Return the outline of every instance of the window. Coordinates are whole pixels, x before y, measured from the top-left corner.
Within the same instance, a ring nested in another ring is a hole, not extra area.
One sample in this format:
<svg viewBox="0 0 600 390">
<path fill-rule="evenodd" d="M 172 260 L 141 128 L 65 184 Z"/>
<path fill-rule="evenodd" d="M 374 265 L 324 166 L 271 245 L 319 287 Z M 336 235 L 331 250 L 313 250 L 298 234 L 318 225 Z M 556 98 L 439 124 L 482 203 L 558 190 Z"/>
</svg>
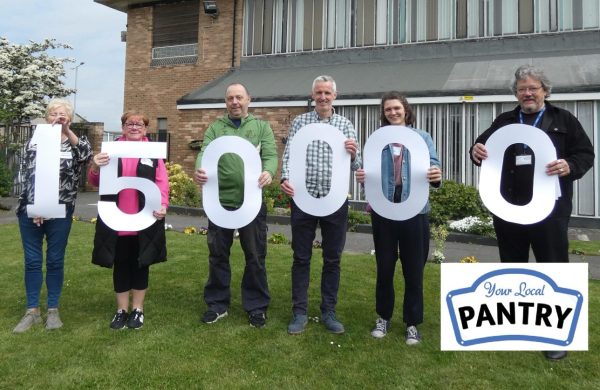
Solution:
<svg viewBox="0 0 600 390">
<path fill-rule="evenodd" d="M 153 24 L 152 37 L 153 41 L 152 60 L 152 65 L 157 66 L 184 63 L 196 63 L 198 52 L 199 16 L 199 5 L 198 1 L 185 1 L 176 3 L 158 4 L 153 7 Z"/>
<path fill-rule="evenodd" d="M 168 133 L 167 118 L 158 118 L 157 121 L 157 141 L 160 142 L 167 142 L 168 138 Z"/>
<path fill-rule="evenodd" d="M 451 180 L 476 187 L 479 180 L 479 170 L 467 158 L 469 148 L 478 136 L 486 130 L 500 113 L 514 109 L 516 102 L 459 104 L 453 103 L 433 103 L 411 104 L 416 120 L 415 127 L 425 130 L 431 135 L 443 169 L 444 180 Z M 356 126 L 359 145 L 364 145 L 370 135 L 380 127 L 379 105 L 363 105 L 361 106 L 336 106 L 337 112 L 347 118 Z M 595 181 L 594 167 L 585 176 L 575 183 L 573 201 L 573 214 L 579 216 L 597 216 L 595 201 L 599 190 Z M 600 101 L 580 101 L 556 102 L 552 103 L 576 114 L 591 140 L 598 131 L 594 124 L 600 114 Z M 353 200 L 364 200 L 364 196 L 356 182 L 352 179 L 350 189 Z"/>
<path fill-rule="evenodd" d="M 383 45 L 391 45 L 416 42 L 526 34 L 587 29 L 598 29 L 600 25 L 600 2 L 596 0 L 245 0 L 244 39 L 244 55 L 248 56 Z"/>
</svg>

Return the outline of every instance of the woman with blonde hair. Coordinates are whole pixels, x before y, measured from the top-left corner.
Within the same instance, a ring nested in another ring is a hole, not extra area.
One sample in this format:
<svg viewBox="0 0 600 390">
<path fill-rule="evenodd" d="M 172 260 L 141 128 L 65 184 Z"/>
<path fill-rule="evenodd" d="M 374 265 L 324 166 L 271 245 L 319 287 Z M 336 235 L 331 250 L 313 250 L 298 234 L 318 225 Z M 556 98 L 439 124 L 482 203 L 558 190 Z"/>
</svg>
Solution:
<svg viewBox="0 0 600 390">
<path fill-rule="evenodd" d="M 59 173 L 59 181 L 56 188 L 35 188 L 36 155 L 39 146 L 32 139 L 27 144 L 24 159 L 24 187 L 18 202 L 17 213 L 24 253 L 25 275 L 25 285 L 27 305 L 26 313 L 12 332 L 19 333 L 27 331 L 34 325 L 42 323 L 39 305 L 39 299 L 43 278 L 43 238 L 47 241 L 46 260 L 47 311 L 46 329 L 59 329 L 63 324 L 59 315 L 58 308 L 64 277 L 64 257 L 72 222 L 72 218 L 82 169 L 91 157 L 92 153 L 90 144 L 85 136 L 78 136 L 71 130 L 70 125 L 73 118 L 73 107 L 69 101 L 62 99 L 54 99 L 49 102 L 46 111 L 46 123 L 61 126 L 61 151 Z M 41 195 L 50 191 L 58 191 L 59 202 L 66 205 L 66 217 L 48 219 L 27 214 L 27 206 L 34 203 L 36 190 Z"/>
</svg>

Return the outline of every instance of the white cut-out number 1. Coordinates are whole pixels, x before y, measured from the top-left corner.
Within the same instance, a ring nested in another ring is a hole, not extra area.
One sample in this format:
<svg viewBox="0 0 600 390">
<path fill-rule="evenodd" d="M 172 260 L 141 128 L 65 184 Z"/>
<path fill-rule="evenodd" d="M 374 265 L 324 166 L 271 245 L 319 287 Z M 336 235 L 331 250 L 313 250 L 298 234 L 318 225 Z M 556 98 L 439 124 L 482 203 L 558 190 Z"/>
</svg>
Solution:
<svg viewBox="0 0 600 390">
<path fill-rule="evenodd" d="M 52 218 L 64 218 L 66 214 L 65 204 L 59 204 L 60 170 L 61 146 L 61 125 L 40 124 L 36 126 L 34 133 L 30 142 L 31 146 L 36 145 L 35 177 L 34 178 L 34 200 L 33 204 L 27 206 L 27 215 L 31 218 L 37 217 Z"/>
</svg>

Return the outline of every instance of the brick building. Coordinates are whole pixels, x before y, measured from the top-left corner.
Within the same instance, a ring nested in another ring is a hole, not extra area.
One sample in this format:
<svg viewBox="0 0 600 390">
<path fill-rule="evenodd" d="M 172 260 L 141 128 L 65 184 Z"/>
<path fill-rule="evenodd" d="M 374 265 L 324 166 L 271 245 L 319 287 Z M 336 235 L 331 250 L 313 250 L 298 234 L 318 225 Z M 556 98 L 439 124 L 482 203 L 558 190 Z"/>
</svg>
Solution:
<svg viewBox="0 0 600 390">
<path fill-rule="evenodd" d="M 468 160 L 467 151 L 478 134 L 485 130 L 499 113 L 513 108 L 517 102 L 508 87 L 513 71 L 521 64 L 530 63 L 544 68 L 554 86 L 550 101 L 573 112 L 582 123 L 595 146 L 600 134 L 600 3 L 595 0 L 205 0 L 94 0 L 128 14 L 125 80 L 125 107 L 139 109 L 149 114 L 152 129 L 157 129 L 160 138 L 169 140 L 170 160 L 180 163 L 191 173 L 197 152 L 190 147 L 190 142 L 201 139 L 208 124 L 224 113 L 223 97 L 226 86 L 233 82 L 244 82 L 252 96 L 251 112 L 272 124 L 280 153 L 283 149 L 289 123 L 298 114 L 308 110 L 311 81 L 319 74 L 331 74 L 338 83 L 337 111 L 354 122 L 362 144 L 379 125 L 378 99 L 384 91 L 395 89 L 405 92 L 416 113 L 416 124 L 432 135 L 441 159 L 445 178 L 476 186 L 479 172 Z M 575 184 L 574 216 L 597 222 L 600 216 L 597 161 L 595 167 Z M 353 198 L 360 200 L 361 194 L 351 182 Z"/>
</svg>

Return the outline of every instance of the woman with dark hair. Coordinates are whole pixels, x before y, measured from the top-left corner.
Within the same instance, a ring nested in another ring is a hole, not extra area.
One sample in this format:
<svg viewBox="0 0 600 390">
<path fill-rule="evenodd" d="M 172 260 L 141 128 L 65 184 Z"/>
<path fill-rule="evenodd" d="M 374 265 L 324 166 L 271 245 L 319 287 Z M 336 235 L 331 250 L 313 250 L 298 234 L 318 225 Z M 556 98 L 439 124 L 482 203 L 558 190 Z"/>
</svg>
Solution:
<svg viewBox="0 0 600 390">
<path fill-rule="evenodd" d="M 118 308 L 110 323 L 110 328 L 115 329 L 131 328 L 138 329 L 144 325 L 144 302 L 149 279 L 149 265 L 156 263 L 166 261 L 166 245 L 164 219 L 168 205 L 169 186 L 167 170 L 162 159 L 133 158 L 121 158 L 119 162 L 119 172 L 121 176 L 141 177 L 155 182 L 161 192 L 161 209 L 153 211 L 156 222 L 142 231 L 116 231 L 110 228 L 98 217 L 92 259 L 92 263 L 105 267 L 113 267 L 113 283 Z M 116 141 L 131 142 L 134 149 L 136 142 L 147 142 L 146 132 L 149 121 L 145 115 L 132 111 L 126 111 L 121 118 L 123 135 Z M 134 214 L 143 208 L 143 199 L 134 188 L 120 191 L 116 200 L 121 210 L 126 213 Z M 100 178 L 100 167 L 109 164 L 110 156 L 106 153 L 95 154 L 88 176 L 90 184 L 98 187 Z M 129 313 L 130 295 L 132 311 Z"/>
<path fill-rule="evenodd" d="M 54 189 L 48 188 L 35 188 L 35 170 L 38 163 L 36 157 L 39 146 L 31 139 L 27 145 L 24 160 L 24 189 L 20 196 L 17 211 L 18 219 L 24 253 L 25 275 L 25 285 L 27 305 L 26 313 L 12 332 L 19 333 L 27 331 L 34 325 L 42 323 L 39 305 L 40 292 L 43 281 L 43 239 L 46 238 L 46 267 L 47 309 L 46 330 L 57 329 L 63 325 L 59 315 L 58 308 L 64 277 L 64 258 L 72 221 L 82 168 L 92 156 L 91 146 L 85 136 L 78 137 L 70 128 L 74 112 L 70 102 L 63 99 L 54 99 L 49 102 L 46 111 L 46 123 L 61 126 L 61 154 L 59 170 L 59 181 Z M 66 214 L 64 218 L 55 218 L 47 219 L 37 216 L 28 216 L 26 206 L 34 203 L 36 190 L 42 196 L 52 190 L 58 193 L 59 204 L 65 204 Z"/>
<path fill-rule="evenodd" d="M 423 320 L 423 273 L 429 250 L 429 228 L 428 213 L 430 208 L 428 202 L 421 212 L 408 220 L 401 221 L 391 220 L 371 210 L 373 236 L 377 268 L 376 291 L 376 310 L 379 316 L 371 335 L 376 338 L 384 338 L 389 330 L 395 302 L 394 279 L 395 266 L 399 256 L 401 261 L 405 284 L 403 311 L 403 318 L 406 325 L 405 342 L 409 345 L 418 344 L 422 339 L 417 327 Z M 440 163 L 431 138 L 427 132 L 414 128 L 414 114 L 405 97 L 398 92 L 392 91 L 384 94 L 381 101 L 381 118 L 382 126 L 406 126 L 418 133 L 428 146 L 429 151 L 430 167 L 427 173 L 427 179 L 432 186 L 439 187 L 441 183 Z M 389 201 L 396 203 L 406 200 L 410 193 L 410 151 L 401 144 L 390 144 L 383 148 L 381 162 L 382 189 Z M 360 183 L 364 183 L 365 173 L 362 168 L 356 171 L 356 178 Z"/>
</svg>

